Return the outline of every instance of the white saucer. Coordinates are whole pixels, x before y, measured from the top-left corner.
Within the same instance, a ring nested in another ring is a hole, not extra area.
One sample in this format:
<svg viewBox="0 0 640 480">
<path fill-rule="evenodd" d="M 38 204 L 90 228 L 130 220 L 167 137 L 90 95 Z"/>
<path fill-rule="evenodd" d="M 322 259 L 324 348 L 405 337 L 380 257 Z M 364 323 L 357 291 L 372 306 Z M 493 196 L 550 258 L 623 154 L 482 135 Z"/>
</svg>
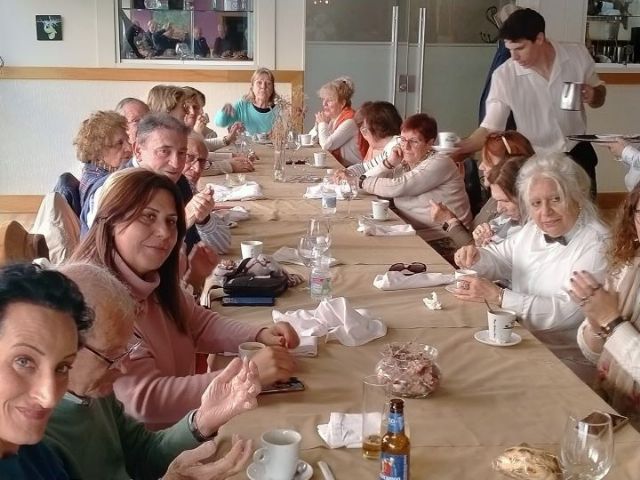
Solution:
<svg viewBox="0 0 640 480">
<path fill-rule="evenodd" d="M 269 480 L 271 479 L 263 475 L 264 468 L 260 465 L 255 463 L 251 463 L 246 471 L 247 475 L 250 480 Z M 292 480 L 309 480 L 313 475 L 314 471 L 312 466 L 303 460 L 299 459 L 298 464 L 306 464 L 306 468 L 303 473 L 295 475 Z"/>
<path fill-rule="evenodd" d="M 300 144 L 300 148 L 310 148 L 315 146 L 314 142 L 309 144 Z"/>
<path fill-rule="evenodd" d="M 474 337 L 478 342 L 492 346 L 501 347 L 507 347 L 516 345 L 520 343 L 523 339 L 517 334 L 512 331 L 512 338 L 511 342 L 506 343 L 502 344 L 501 343 L 497 343 L 490 339 L 488 330 L 483 330 L 475 333 Z"/>
<path fill-rule="evenodd" d="M 389 216 L 385 219 L 374 219 L 372 214 L 368 214 L 366 215 L 361 216 L 368 221 L 376 223 L 382 222 L 386 222 L 390 220 Z"/>
<path fill-rule="evenodd" d="M 436 145 L 432 146 L 432 148 L 434 151 L 442 153 L 450 153 L 455 151 L 458 147 L 447 147 Z"/>
</svg>

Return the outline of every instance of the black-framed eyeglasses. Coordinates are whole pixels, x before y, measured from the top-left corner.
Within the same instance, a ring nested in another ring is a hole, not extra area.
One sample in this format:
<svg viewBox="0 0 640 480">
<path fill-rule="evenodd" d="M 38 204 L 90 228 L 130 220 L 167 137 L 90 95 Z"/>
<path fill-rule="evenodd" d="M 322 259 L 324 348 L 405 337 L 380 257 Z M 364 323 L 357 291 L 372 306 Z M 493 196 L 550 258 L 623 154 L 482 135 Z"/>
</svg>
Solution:
<svg viewBox="0 0 640 480">
<path fill-rule="evenodd" d="M 427 267 L 424 263 L 418 262 L 413 262 L 409 264 L 401 263 L 394 263 L 389 267 L 388 271 L 396 271 L 404 273 L 404 275 L 411 275 L 415 274 L 424 273 L 427 271 Z"/>
<path fill-rule="evenodd" d="M 84 345 L 83 349 L 84 348 L 89 351 L 108 364 L 108 369 L 117 369 L 121 364 L 124 359 L 128 357 L 139 348 L 142 342 L 142 337 L 138 334 L 134 332 L 133 337 L 128 344 L 125 352 L 112 359 L 99 352 L 88 345 Z"/>
<path fill-rule="evenodd" d="M 186 154 L 186 159 L 187 163 L 191 165 L 197 161 L 202 169 L 205 170 L 210 168 L 212 164 L 212 162 L 206 158 L 198 157 L 196 155 L 190 154 Z"/>
<path fill-rule="evenodd" d="M 412 139 L 408 139 L 401 136 L 399 137 L 398 138 L 398 143 L 401 145 L 409 145 L 412 149 L 417 147 L 418 145 L 422 143 L 422 141 L 420 140 Z"/>
</svg>

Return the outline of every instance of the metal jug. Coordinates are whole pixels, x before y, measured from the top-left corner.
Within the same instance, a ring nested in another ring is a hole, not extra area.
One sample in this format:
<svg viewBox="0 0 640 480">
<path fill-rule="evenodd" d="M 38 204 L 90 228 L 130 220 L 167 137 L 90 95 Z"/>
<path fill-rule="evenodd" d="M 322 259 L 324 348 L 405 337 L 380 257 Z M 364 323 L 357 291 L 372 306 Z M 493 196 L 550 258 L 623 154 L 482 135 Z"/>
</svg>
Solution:
<svg viewBox="0 0 640 480">
<path fill-rule="evenodd" d="M 582 85 L 581 83 L 569 82 L 564 82 L 561 98 L 560 104 L 560 108 L 564 110 L 575 111 L 580 111 L 582 108 L 582 94 L 581 96 Z"/>
</svg>

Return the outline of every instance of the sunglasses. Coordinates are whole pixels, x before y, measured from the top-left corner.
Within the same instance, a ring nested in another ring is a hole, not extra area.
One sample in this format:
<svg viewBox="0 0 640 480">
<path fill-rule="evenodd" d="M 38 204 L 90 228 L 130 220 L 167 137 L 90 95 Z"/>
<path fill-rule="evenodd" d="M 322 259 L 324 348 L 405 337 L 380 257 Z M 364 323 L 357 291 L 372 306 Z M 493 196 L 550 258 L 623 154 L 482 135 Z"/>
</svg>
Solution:
<svg viewBox="0 0 640 480">
<path fill-rule="evenodd" d="M 407 271 L 410 273 L 404 273 L 404 275 L 411 275 L 415 274 L 424 273 L 427 271 L 427 266 L 423 263 L 417 262 L 413 262 L 409 264 L 401 263 L 395 263 L 389 267 L 388 271 L 394 271 L 403 272 Z"/>
</svg>

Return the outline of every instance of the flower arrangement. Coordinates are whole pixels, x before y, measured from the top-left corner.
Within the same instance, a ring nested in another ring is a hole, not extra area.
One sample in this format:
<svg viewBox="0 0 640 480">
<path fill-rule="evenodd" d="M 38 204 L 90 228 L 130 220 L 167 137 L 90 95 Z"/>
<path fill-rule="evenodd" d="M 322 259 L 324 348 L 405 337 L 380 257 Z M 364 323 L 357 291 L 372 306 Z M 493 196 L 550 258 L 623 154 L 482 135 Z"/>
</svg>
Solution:
<svg viewBox="0 0 640 480">
<path fill-rule="evenodd" d="M 271 139 L 276 149 L 284 148 L 289 139 L 290 132 L 301 131 L 303 124 L 305 112 L 305 96 L 301 86 L 294 86 L 291 93 L 291 97 L 283 96 L 278 96 L 275 101 L 276 116 L 271 133 Z"/>
</svg>

